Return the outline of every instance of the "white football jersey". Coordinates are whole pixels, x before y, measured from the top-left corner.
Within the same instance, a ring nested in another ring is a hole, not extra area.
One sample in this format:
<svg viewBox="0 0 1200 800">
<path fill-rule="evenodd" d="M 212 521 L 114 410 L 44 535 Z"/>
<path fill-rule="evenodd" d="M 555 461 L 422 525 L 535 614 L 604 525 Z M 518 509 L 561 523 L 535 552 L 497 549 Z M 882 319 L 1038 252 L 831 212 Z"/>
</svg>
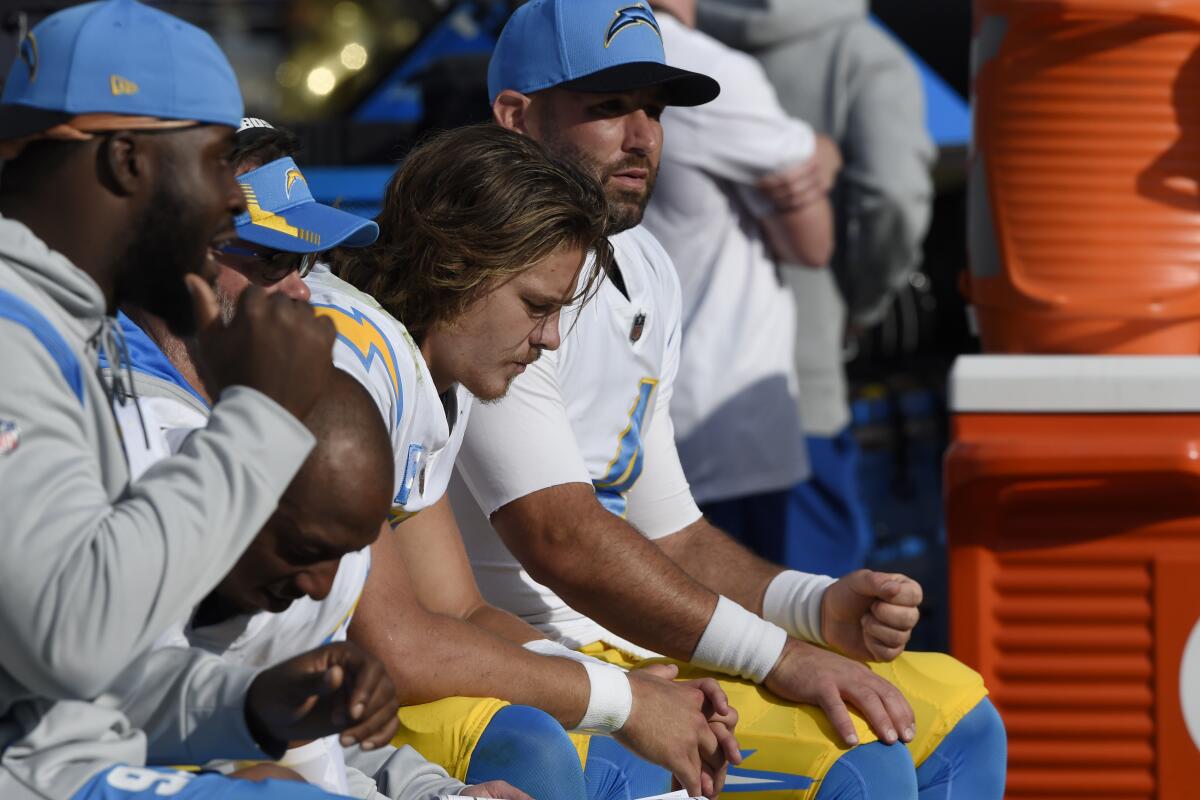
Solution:
<svg viewBox="0 0 1200 800">
<path fill-rule="evenodd" d="M 354 376 L 372 395 L 388 426 L 395 458 L 395 493 L 390 521 L 395 525 L 437 502 L 446 492 L 473 402 L 472 394 L 458 384 L 443 397 L 439 395 L 420 351 L 402 324 L 382 309 L 374 299 L 332 274 L 325 265 L 319 264 L 305 279 L 311 293 L 310 302 L 319 314 L 329 317 L 338 330 L 333 356 L 335 365 Z"/>
<path fill-rule="evenodd" d="M 577 646 L 601 639 L 617 644 L 624 643 L 569 607 L 553 591 L 530 578 L 484 518 L 506 503 L 551 486 L 579 481 L 592 484 L 601 503 L 652 539 L 680 530 L 700 517 L 678 463 L 668 409 L 680 353 L 680 289 L 672 263 L 653 236 L 640 227 L 611 237 L 625 292 L 607 277 L 587 304 L 566 309 L 560 319 L 561 347 L 545 354 L 514 381 L 505 399 L 477 407 L 459 458 L 459 472 L 470 492 L 452 488 L 452 501 L 479 585 L 487 600 L 524 618 L 554 638 Z"/>
</svg>

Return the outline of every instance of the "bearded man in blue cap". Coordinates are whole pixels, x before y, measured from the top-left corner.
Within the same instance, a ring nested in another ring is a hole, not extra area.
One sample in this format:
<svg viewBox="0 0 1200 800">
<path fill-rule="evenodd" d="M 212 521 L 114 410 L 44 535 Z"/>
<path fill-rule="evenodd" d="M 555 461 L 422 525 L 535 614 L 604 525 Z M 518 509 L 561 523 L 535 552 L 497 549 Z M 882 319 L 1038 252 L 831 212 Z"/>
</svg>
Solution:
<svg viewBox="0 0 1200 800">
<path fill-rule="evenodd" d="M 217 274 L 210 250 L 232 236 L 234 215 L 247 207 L 227 159 L 243 105 L 231 67 L 210 37 L 191 25 L 130 0 L 79 5 L 48 17 L 24 38 L 0 102 L 0 252 L 0 501 L 5 516 L 0 581 L 0 792 L 5 799 L 281 796 L 280 787 L 142 768 L 149 750 L 173 764 L 223 757 L 262 759 L 281 754 L 287 742 L 341 732 L 348 743 L 384 744 L 391 730 L 363 724 L 395 698 L 379 664 L 347 645 L 319 649 L 264 671 L 229 667 L 213 656 L 178 648 L 145 654 L 154 640 L 215 587 L 259 531 L 314 444 L 302 422 L 330 378 L 333 329 L 301 303 L 253 290 L 244 293 L 229 325 L 223 324 L 209 283 Z M 112 364 L 125 348 L 112 316 L 122 303 L 147 308 L 182 335 L 198 331 L 216 403 L 209 423 L 181 451 L 132 484 L 109 402 L 125 396 L 125 379 L 103 383 L 94 369 L 100 349 Z M 287 785 L 283 797 L 325 796 L 307 787 Z"/>
<path fill-rule="evenodd" d="M 1003 731 L 979 674 L 941 653 L 904 653 L 921 598 L 920 586 L 906 576 L 861 570 L 839 579 L 787 570 L 756 557 L 702 517 L 680 467 L 669 410 L 680 361 L 681 297 L 673 264 L 659 243 L 639 225 L 654 185 L 664 144 L 660 117 L 668 106 L 697 106 L 715 100 L 720 90 L 712 78 L 666 63 L 676 29 L 654 16 L 646 0 L 531 0 L 516 11 L 499 38 L 489 69 L 489 90 L 495 122 L 540 141 L 552 152 L 587 168 L 607 191 L 613 257 L 607 279 L 587 305 L 561 314 L 562 344 L 518 376 L 505 399 L 476 408 L 457 465 L 471 496 L 455 502 L 464 540 L 485 597 L 527 620 L 552 639 L 617 666 L 636 667 L 661 654 L 677 660 L 682 678 L 715 677 L 740 715 L 736 732 L 744 757 L 729 766 L 725 787 L 755 797 L 815 800 L 918 797 L 915 765 L 944 758 L 966 769 L 997 770 L 1003 786 Z M 636 791 L 662 790 L 667 784 L 630 758 L 610 739 L 593 738 L 586 753 L 624 766 Z M 995 749 L 970 746 L 985 739 L 999 740 Z M 735 158 L 741 144 L 733 138 L 725 143 Z"/>
</svg>

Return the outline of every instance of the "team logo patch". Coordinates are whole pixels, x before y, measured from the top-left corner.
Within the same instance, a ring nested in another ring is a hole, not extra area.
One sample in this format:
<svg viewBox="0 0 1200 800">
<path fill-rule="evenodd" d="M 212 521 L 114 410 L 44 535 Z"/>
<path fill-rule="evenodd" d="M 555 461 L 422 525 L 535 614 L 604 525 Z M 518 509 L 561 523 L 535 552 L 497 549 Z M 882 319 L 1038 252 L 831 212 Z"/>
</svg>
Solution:
<svg viewBox="0 0 1200 800">
<path fill-rule="evenodd" d="M 634 318 L 630 331 L 629 337 L 631 342 L 635 343 L 639 341 L 643 333 L 646 320 L 646 314 L 640 311 Z"/>
<path fill-rule="evenodd" d="M 293 186 L 298 180 L 306 183 L 306 180 L 302 174 L 298 169 L 292 168 L 287 170 L 285 177 L 285 193 L 290 200 Z"/>
<path fill-rule="evenodd" d="M 112 95 L 117 96 L 136 94 L 139 90 L 139 85 L 130 80 L 114 74 L 110 76 L 110 87 Z"/>
<path fill-rule="evenodd" d="M 17 449 L 20 443 L 20 429 L 16 422 L 5 420 L 0 420 L 0 456 L 9 454 Z"/>
<path fill-rule="evenodd" d="M 420 444 L 409 444 L 404 472 L 400 488 L 393 501 L 394 505 L 403 506 L 408 504 L 414 483 L 418 482 L 418 476 L 422 476 L 417 489 L 419 493 L 423 492 L 424 484 L 423 477 L 425 465 L 426 448 Z"/>
<path fill-rule="evenodd" d="M 18 52 L 21 60 L 25 63 L 29 70 L 29 82 L 32 83 L 36 78 L 38 72 L 39 60 L 39 53 L 36 38 L 33 32 L 29 31 L 20 44 Z"/>
<path fill-rule="evenodd" d="M 604 48 L 608 48 L 617 35 L 623 31 L 639 25 L 645 25 L 651 28 L 661 40 L 661 32 L 658 24 L 649 10 L 644 4 L 639 4 L 624 6 L 616 11 L 614 17 L 607 30 L 604 41 Z"/>
</svg>

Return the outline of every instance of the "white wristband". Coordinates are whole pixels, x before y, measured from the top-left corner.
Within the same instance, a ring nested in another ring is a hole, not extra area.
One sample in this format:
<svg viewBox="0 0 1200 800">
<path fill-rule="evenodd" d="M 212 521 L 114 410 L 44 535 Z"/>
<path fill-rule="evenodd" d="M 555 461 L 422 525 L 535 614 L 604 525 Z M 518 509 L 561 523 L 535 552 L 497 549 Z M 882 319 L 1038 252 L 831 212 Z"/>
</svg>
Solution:
<svg viewBox="0 0 1200 800">
<path fill-rule="evenodd" d="M 827 644 L 821 632 L 821 604 L 826 589 L 837 581 L 833 577 L 785 570 L 775 577 L 767 587 L 763 601 L 763 617 L 780 626 L 799 639 L 821 645 Z"/>
<path fill-rule="evenodd" d="M 575 730 L 591 733 L 610 734 L 620 730 L 629 717 L 632 707 L 632 690 L 625 670 L 574 650 L 548 639 L 536 639 L 523 643 L 524 648 L 541 655 L 562 658 L 580 663 L 586 670 L 590 685 L 590 692 L 587 710 Z"/>
<path fill-rule="evenodd" d="M 602 663 L 580 662 L 587 672 L 590 684 L 590 692 L 587 710 L 575 730 L 582 732 L 607 735 L 619 731 L 629 718 L 632 708 L 632 690 L 627 673 L 613 666 Z"/>
<path fill-rule="evenodd" d="M 691 663 L 704 668 L 744 677 L 757 683 L 762 683 L 778 661 L 787 639 L 787 633 L 777 625 L 756 615 L 724 596 L 719 596 L 716 608 L 693 653 Z"/>
</svg>

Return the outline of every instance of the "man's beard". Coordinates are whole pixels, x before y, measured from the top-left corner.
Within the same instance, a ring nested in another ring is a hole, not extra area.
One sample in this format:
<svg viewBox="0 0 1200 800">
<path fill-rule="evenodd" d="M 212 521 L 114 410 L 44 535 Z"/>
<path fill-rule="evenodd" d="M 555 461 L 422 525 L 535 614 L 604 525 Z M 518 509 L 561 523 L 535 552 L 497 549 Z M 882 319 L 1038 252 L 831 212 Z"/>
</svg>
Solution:
<svg viewBox="0 0 1200 800">
<path fill-rule="evenodd" d="M 559 136 L 553 125 L 547 125 L 542 143 L 551 154 L 580 168 L 599 182 L 607 199 L 608 221 L 606 234 L 611 236 L 639 225 L 656 184 L 657 171 L 648 156 L 630 155 L 616 164 L 608 166 L 603 165 L 575 144 Z M 641 192 L 617 188 L 609 185 L 609 180 L 615 173 L 634 168 L 646 169 L 647 173 L 645 190 Z"/>
<path fill-rule="evenodd" d="M 219 283 L 214 288 L 214 293 L 218 302 L 219 308 L 219 316 L 222 323 L 227 326 L 231 323 L 236 313 L 237 298 L 229 295 Z"/>
<path fill-rule="evenodd" d="M 169 189 L 165 183 L 159 185 L 145 211 L 134 226 L 137 235 L 120 258 L 117 272 L 116 293 L 118 304 L 137 307 L 163 320 L 173 334 L 183 337 L 194 333 L 196 325 L 191 296 L 184 280 L 185 273 L 201 273 L 208 246 L 215 232 L 201 227 L 196 221 L 201 217 L 179 192 Z"/>
</svg>

